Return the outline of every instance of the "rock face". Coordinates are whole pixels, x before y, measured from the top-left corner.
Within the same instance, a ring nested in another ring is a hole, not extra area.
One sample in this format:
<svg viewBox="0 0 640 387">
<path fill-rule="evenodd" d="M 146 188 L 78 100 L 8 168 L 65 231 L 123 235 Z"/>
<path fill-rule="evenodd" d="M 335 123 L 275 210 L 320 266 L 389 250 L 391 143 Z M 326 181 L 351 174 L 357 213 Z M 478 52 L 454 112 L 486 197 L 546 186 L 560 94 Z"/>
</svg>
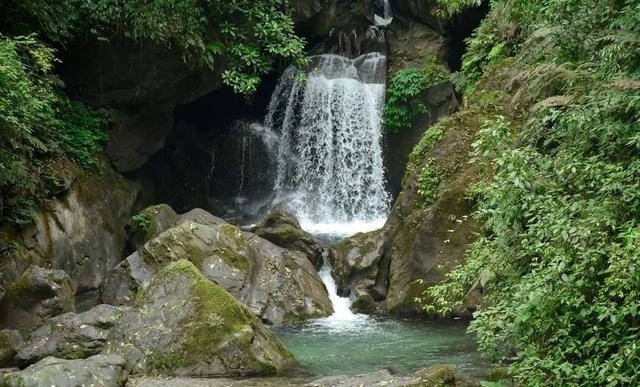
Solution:
<svg viewBox="0 0 640 387">
<path fill-rule="evenodd" d="M 136 373 L 148 373 L 159 372 L 183 376 L 256 375 L 276 374 L 294 364 L 293 357 L 273 334 L 269 332 L 255 316 L 226 291 L 203 276 L 190 261 L 181 260 L 170 264 L 158 273 L 146 288 L 138 294 L 134 310 L 125 313 L 117 325 L 111 331 L 106 349 L 107 353 L 120 353 L 127 359 L 128 366 Z"/>
<path fill-rule="evenodd" d="M 9 287 L 4 297 L 0 302 L 0 327 L 19 330 L 25 333 L 39 326 L 49 317 L 55 316 L 66 312 L 75 311 L 74 296 L 74 291 L 71 280 L 64 271 L 46 269 L 36 266 L 31 266 L 13 283 Z"/>
<path fill-rule="evenodd" d="M 251 311 L 267 322 L 275 324 L 328 315 L 333 311 L 326 290 L 314 267 L 303 254 L 283 249 L 251 233 L 242 231 L 236 227 L 227 223 L 208 225 L 187 221 L 165 231 L 128 257 L 111 272 L 101 287 L 101 294 L 104 302 L 114 304 L 131 304 L 138 289 L 150 281 L 157 272 L 169 263 L 182 259 L 187 259 L 195 264 L 205 276 L 225 289 L 247 305 Z"/>
<path fill-rule="evenodd" d="M 72 313 L 67 313 L 55 317 L 51 319 L 30 334 L 18 349 L 16 359 L 22 364 L 30 364 L 49 356 L 67 359 L 83 359 L 101 352 L 110 329 L 117 323 L 124 310 L 129 309 L 104 304 L 96 307 L 86 312 L 78 314 Z"/>
<path fill-rule="evenodd" d="M 0 291 L 12 282 L 31 265 L 35 265 L 64 270 L 70 277 L 79 291 L 98 288 L 104 274 L 111 270 L 122 258 L 126 240 L 125 226 L 134 202 L 139 191 L 137 186 L 125 180 L 108 166 L 103 164 L 101 172 L 93 174 L 76 171 L 68 191 L 61 197 L 48 203 L 37 216 L 35 223 L 18 233 L 8 229 L 0 229 L 0 240 L 12 241 L 16 251 L 6 251 L 0 269 Z"/>
<path fill-rule="evenodd" d="M 299 222 L 294 216 L 281 210 L 275 209 L 270 212 L 260 223 L 251 230 L 255 234 L 287 250 L 298 251 L 306 255 L 318 270 L 323 265 L 323 255 L 324 249 L 320 242 L 309 233 L 301 229 Z"/>
<path fill-rule="evenodd" d="M 219 69 L 196 68 L 186 64 L 179 51 L 147 43 L 137 43 L 122 39 L 113 39 L 107 44 L 90 40 L 69 44 L 63 54 L 62 78 L 72 96 L 94 106 L 107 106 L 117 111 L 119 119 L 110 130 L 106 153 L 119 171 L 132 171 L 143 165 L 149 157 L 164 146 L 165 138 L 173 126 L 173 113 L 176 106 L 190 101 L 222 86 Z"/>
<path fill-rule="evenodd" d="M 97 355 L 87 359 L 77 360 L 68 360 L 49 357 L 21 371 L 13 372 L 4 376 L 0 381 L 1 387 L 49 387 L 53 386 L 62 387 L 94 386 L 111 387 L 122 387 L 127 379 L 128 373 L 125 367 L 125 363 L 122 357 L 114 355 Z"/>
<path fill-rule="evenodd" d="M 19 331 L 15 330 L 2 330 L 0 333 L 0 368 L 17 366 L 15 359 L 16 352 L 23 342 L 23 338 Z"/>
</svg>

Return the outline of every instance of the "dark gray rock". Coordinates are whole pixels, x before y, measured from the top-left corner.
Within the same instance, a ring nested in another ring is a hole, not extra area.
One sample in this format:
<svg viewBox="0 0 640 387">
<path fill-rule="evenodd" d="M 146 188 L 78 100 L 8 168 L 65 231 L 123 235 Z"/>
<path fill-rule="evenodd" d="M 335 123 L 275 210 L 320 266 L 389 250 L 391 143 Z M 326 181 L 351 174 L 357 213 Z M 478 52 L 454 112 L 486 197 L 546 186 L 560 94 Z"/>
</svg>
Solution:
<svg viewBox="0 0 640 387">
<path fill-rule="evenodd" d="M 385 297 L 387 284 L 384 277 L 380 275 L 380 263 L 383 253 L 383 242 L 380 231 L 376 230 L 368 233 L 359 233 L 336 244 L 331 247 L 327 258 L 335 278 L 339 294 L 349 295 L 354 288 L 358 287 L 374 295 L 379 300 Z"/>
<path fill-rule="evenodd" d="M 31 364 L 49 356 L 67 359 L 83 359 L 101 352 L 110 329 L 117 323 L 126 307 L 119 307 L 103 304 L 83 313 L 78 314 L 68 313 L 54 317 L 30 334 L 18 349 L 16 359 L 22 364 Z"/>
<path fill-rule="evenodd" d="M 64 271 L 45 269 L 38 266 L 31 266 L 13 283 L 8 287 L 5 295 L 0 302 L 0 326 L 11 329 L 15 329 L 26 333 L 42 324 L 47 318 L 75 310 L 74 290 L 71 279 Z"/>
<path fill-rule="evenodd" d="M 369 314 L 377 310 L 377 305 L 375 301 L 368 291 L 364 286 L 356 286 L 353 292 L 353 301 L 350 308 L 353 313 L 365 313 Z"/>
<path fill-rule="evenodd" d="M 125 313 L 119 322 L 111 331 L 105 352 L 123 354 L 131 370 L 136 373 L 159 373 L 182 376 L 263 375 L 276 374 L 295 363 L 291 354 L 287 351 L 278 338 L 265 328 L 261 322 L 229 293 L 203 276 L 190 261 L 182 260 L 170 264 L 159 272 L 145 289 L 141 290 L 136 300 L 135 309 Z"/>
<path fill-rule="evenodd" d="M 23 341 L 23 338 L 20 332 L 16 330 L 2 330 L 0 333 L 0 368 L 12 367 L 17 365 L 15 358 L 18 349 L 21 345 Z"/>
<path fill-rule="evenodd" d="M 115 355 L 97 355 L 87 359 L 77 360 L 68 360 L 48 357 L 33 365 L 21 371 L 8 373 L 0 381 L 1 387 L 78 387 L 83 386 L 120 387 L 126 382 L 128 374 L 123 357 Z"/>
<path fill-rule="evenodd" d="M 187 259 L 195 264 L 205 276 L 225 289 L 247 305 L 251 311 L 266 321 L 273 324 L 329 315 L 333 310 L 326 290 L 314 267 L 303 254 L 283 249 L 249 232 L 244 232 L 229 223 L 206 225 L 193 222 L 184 222 L 164 232 L 128 257 L 111 272 L 100 289 L 103 301 L 112 304 L 132 304 L 138 289 L 150 281 L 158 271 L 168 264 L 181 259 Z"/>
<path fill-rule="evenodd" d="M 306 255 L 307 257 L 314 265 L 318 269 L 322 266 L 324 249 L 321 243 L 309 233 L 301 229 L 299 222 L 293 215 L 278 209 L 274 209 L 259 223 L 251 230 L 255 234 L 287 250 L 298 251 Z"/>
</svg>

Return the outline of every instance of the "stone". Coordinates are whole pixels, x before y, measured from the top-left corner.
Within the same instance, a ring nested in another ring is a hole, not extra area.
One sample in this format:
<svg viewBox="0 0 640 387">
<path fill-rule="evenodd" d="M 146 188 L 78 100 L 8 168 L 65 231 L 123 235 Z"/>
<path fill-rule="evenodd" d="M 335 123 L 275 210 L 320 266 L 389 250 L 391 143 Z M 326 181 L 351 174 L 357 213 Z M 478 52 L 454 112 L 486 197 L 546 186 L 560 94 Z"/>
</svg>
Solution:
<svg viewBox="0 0 640 387">
<path fill-rule="evenodd" d="M 178 214 L 167 204 L 157 204 L 145 208 L 136 215 L 131 217 L 126 227 L 130 235 L 127 242 L 129 248 L 135 251 L 149 240 L 155 237 L 173 225 L 179 218 Z M 139 223 L 144 221 L 148 223 L 143 225 Z"/>
<path fill-rule="evenodd" d="M 133 303 L 137 290 L 145 285 L 165 266 L 180 259 L 187 259 L 196 265 L 206 277 L 218 284 L 248 306 L 251 311 L 270 324 L 298 321 L 308 318 L 325 316 L 332 313 L 332 307 L 325 287 L 312 264 L 303 254 L 283 249 L 253 234 L 226 223 L 209 225 L 192 222 L 185 222 L 167 230 L 121 262 L 106 278 L 100 289 L 103 302 L 118 305 L 129 305 Z"/>
<path fill-rule="evenodd" d="M 87 359 L 73 360 L 60 359 L 53 357 L 48 357 L 35 364 L 28 367 L 22 371 L 10 372 L 0 379 L 0 386 L 5 387 L 69 387 L 90 386 L 113 387 L 122 387 L 127 379 L 128 373 L 125 367 L 125 362 L 122 357 L 115 355 L 97 355 Z"/>
<path fill-rule="evenodd" d="M 74 289 L 70 278 L 64 271 L 47 269 L 36 266 L 31 266 L 14 282 L 8 287 L 5 296 L 0 302 L 0 327 L 19 330 L 23 333 L 27 333 L 42 324 L 46 319 L 66 312 L 75 311 Z"/>
<path fill-rule="evenodd" d="M 255 234 L 281 247 L 289 250 L 298 251 L 306 255 L 307 257 L 314 265 L 318 269 L 322 266 L 324 249 L 321 243 L 309 233 L 303 230 L 298 221 L 293 215 L 278 209 L 274 209 L 259 223 L 251 230 Z"/>
<path fill-rule="evenodd" d="M 0 368 L 4 368 L 16 366 L 17 364 L 15 357 L 17 349 L 19 348 L 23 341 L 23 338 L 20 332 L 16 330 L 2 330 L 0 333 Z"/>
<path fill-rule="evenodd" d="M 148 285 L 138 293 L 134 309 L 125 313 L 109 335 L 105 352 L 120 354 L 125 357 L 129 368 L 136 374 L 150 374 L 157 373 L 180 376 L 224 376 L 275 375 L 296 364 L 293 358 L 276 336 L 266 329 L 260 320 L 230 294 L 207 278 L 188 260 L 180 260 L 170 264 L 161 270 Z"/>
<path fill-rule="evenodd" d="M 357 287 L 362 288 L 365 292 L 374 294 L 378 300 L 384 298 L 386 290 L 386 283 L 384 283 L 384 278 L 379 278 L 379 267 L 383 252 L 383 241 L 379 230 L 366 233 L 358 233 L 337 243 L 330 248 L 327 258 L 335 278 L 338 291 L 339 294 L 348 295 Z"/>
<path fill-rule="evenodd" d="M 377 310 L 377 304 L 373 298 L 366 289 L 362 286 L 357 286 L 354 290 L 354 295 L 352 304 L 350 306 L 350 310 L 354 313 L 364 313 L 369 314 Z"/>
<path fill-rule="evenodd" d="M 147 242 L 160 234 L 170 228 L 185 222 L 194 222 L 205 225 L 214 225 L 226 223 L 222 218 L 217 217 L 202 209 L 198 208 L 193 209 L 183 214 L 178 215 L 169 205 L 163 203 L 149 206 L 140 211 L 138 215 L 146 216 L 150 223 L 147 231 L 139 229 L 132 217 L 126 226 L 130 233 L 128 244 L 129 248 L 134 251 L 140 248 Z"/>
<path fill-rule="evenodd" d="M 127 308 L 103 304 L 83 313 L 66 313 L 52 318 L 30 334 L 18 349 L 16 359 L 22 364 L 31 364 L 49 356 L 67 359 L 81 359 L 98 354 L 102 351 L 110 329 L 117 323 L 121 315 Z"/>
</svg>

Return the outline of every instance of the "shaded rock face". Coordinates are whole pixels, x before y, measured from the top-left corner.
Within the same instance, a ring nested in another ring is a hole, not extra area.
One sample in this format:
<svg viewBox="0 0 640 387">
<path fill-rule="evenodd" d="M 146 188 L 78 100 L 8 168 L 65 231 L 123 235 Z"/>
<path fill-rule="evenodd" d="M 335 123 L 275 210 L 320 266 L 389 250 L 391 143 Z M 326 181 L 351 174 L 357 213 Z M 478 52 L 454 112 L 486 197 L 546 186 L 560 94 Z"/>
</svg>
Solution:
<svg viewBox="0 0 640 387">
<path fill-rule="evenodd" d="M 326 289 L 310 261 L 301 253 L 283 249 L 251 233 L 243 231 L 228 223 L 208 225 L 187 221 L 167 230 L 121 262 L 108 276 L 100 289 L 103 301 L 112 304 L 131 304 L 138 289 L 150 281 L 157 272 L 169 263 L 182 259 L 188 259 L 196 265 L 205 276 L 225 289 L 247 305 L 251 311 L 267 322 L 275 324 L 328 315 L 333 311 Z"/>
<path fill-rule="evenodd" d="M 140 188 L 125 180 L 107 165 L 102 165 L 100 173 L 92 174 L 77 172 L 69 189 L 58 199 L 50 201 L 39 213 L 34 224 L 22 230 L 19 234 L 7 229 L 0 229 L 0 239 L 7 239 L 19 246 L 15 252 L 4 255 L 0 270 L 0 290 L 13 282 L 30 264 L 65 270 L 79 291 L 97 288 L 102 281 L 103 275 L 112 269 L 122 258 L 126 240 L 125 225 Z"/>
<path fill-rule="evenodd" d="M 62 77 L 72 97 L 79 99 L 93 106 L 107 106 L 118 113 L 118 119 L 109 132 L 109 140 L 107 146 L 107 153 L 115 166 L 121 171 L 131 171 L 137 169 L 145 163 L 149 157 L 164 146 L 166 136 L 173 128 L 173 111 L 177 105 L 190 101 L 222 86 L 219 71 L 206 68 L 198 69 L 185 63 L 180 52 L 160 46 L 123 40 L 113 40 L 106 44 L 92 40 L 69 45 L 63 54 Z"/>
<path fill-rule="evenodd" d="M 321 243 L 309 233 L 301 229 L 299 222 L 294 216 L 281 210 L 274 209 L 257 225 L 251 229 L 252 232 L 276 245 L 291 251 L 298 251 L 304 254 L 318 270 L 322 266 L 324 249 Z"/>
<path fill-rule="evenodd" d="M 46 269 L 36 266 L 31 266 L 13 283 L 9 286 L 4 297 L 0 302 L 0 327 L 18 330 L 25 333 L 41 325 L 47 318 L 75 310 L 74 297 L 74 291 L 71 279 L 64 271 Z"/>
<path fill-rule="evenodd" d="M 68 360 L 49 357 L 21 371 L 11 372 L 0 379 L 0 384 L 4 387 L 49 387 L 53 386 L 62 387 L 94 386 L 113 387 L 122 387 L 127 379 L 128 373 L 125 367 L 124 359 L 116 355 L 97 355 L 87 359 L 75 360 Z"/>
<path fill-rule="evenodd" d="M 190 261 L 182 260 L 170 264 L 159 272 L 144 290 L 138 294 L 134 309 L 126 313 L 112 330 L 107 343 L 106 352 L 122 354 L 133 373 L 150 373 L 159 372 L 181 376 L 264 375 L 276 374 L 294 364 L 293 357 L 273 334 L 265 328 L 259 320 L 230 294 L 203 276 Z"/>
<path fill-rule="evenodd" d="M 17 349 L 16 360 L 21 364 L 30 364 L 49 356 L 67 359 L 80 359 L 95 355 L 101 352 L 110 329 L 117 323 L 126 307 L 119 307 L 103 304 L 83 313 L 78 314 L 72 313 L 67 313 L 54 317 L 31 333 Z"/>
</svg>

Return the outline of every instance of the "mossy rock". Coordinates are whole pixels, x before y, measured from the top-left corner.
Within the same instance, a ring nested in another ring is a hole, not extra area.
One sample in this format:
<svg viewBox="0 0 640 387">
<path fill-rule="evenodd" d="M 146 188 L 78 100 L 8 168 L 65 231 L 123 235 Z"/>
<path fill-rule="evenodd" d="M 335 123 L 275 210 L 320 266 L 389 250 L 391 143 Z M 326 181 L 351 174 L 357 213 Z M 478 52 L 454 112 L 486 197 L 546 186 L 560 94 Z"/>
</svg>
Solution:
<svg viewBox="0 0 640 387">
<path fill-rule="evenodd" d="M 16 352 L 18 347 L 22 344 L 23 338 L 19 331 L 15 330 L 2 330 L 0 333 L 0 368 L 8 367 L 12 367 L 17 365 L 15 358 Z"/>
<path fill-rule="evenodd" d="M 132 305 L 137 290 L 145 286 L 165 266 L 181 259 L 189 260 L 201 271 L 203 275 L 223 288 L 249 307 L 252 312 L 272 324 L 325 316 L 332 312 L 327 292 L 311 262 L 301 253 L 281 248 L 251 233 L 242 231 L 235 226 L 226 223 L 206 225 L 187 221 L 160 234 L 122 262 L 107 276 L 100 289 L 103 303 Z"/>
<path fill-rule="evenodd" d="M 134 373 L 155 374 L 187 376 L 217 376 L 274 375 L 295 364 L 292 356 L 275 336 L 263 326 L 262 322 L 226 291 L 208 279 L 188 260 L 180 260 L 170 264 L 159 272 L 145 289 L 141 290 L 136 299 L 136 309 L 125 314 L 113 330 L 108 340 L 106 352 L 123 354 Z"/>
<path fill-rule="evenodd" d="M 75 311 L 74 292 L 72 281 L 64 271 L 47 269 L 36 266 L 30 266 L 19 278 L 8 287 L 4 297 L 0 302 L 0 327 L 20 330 L 21 332 L 26 333 L 42 324 L 46 318 L 58 315 L 66 312 Z"/>
</svg>

